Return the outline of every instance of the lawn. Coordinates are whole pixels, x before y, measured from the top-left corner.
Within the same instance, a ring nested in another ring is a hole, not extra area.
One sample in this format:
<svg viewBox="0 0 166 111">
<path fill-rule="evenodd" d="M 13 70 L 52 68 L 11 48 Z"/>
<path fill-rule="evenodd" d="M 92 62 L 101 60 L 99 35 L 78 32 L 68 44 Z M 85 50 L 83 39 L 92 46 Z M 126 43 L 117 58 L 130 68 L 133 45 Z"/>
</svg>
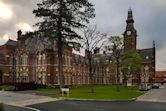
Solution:
<svg viewBox="0 0 166 111">
<path fill-rule="evenodd" d="M 120 92 L 117 92 L 116 90 L 116 86 L 95 86 L 95 93 L 90 93 L 91 90 L 90 87 L 85 86 L 81 86 L 81 87 L 74 88 L 70 88 L 70 93 L 69 97 L 64 96 L 67 98 L 71 98 L 84 99 L 102 99 L 111 100 L 109 99 L 114 100 L 121 100 L 132 99 L 137 97 L 143 94 L 143 92 L 140 92 L 134 89 L 128 88 L 126 88 L 122 86 L 120 88 Z M 59 93 L 59 89 L 36 89 L 38 90 L 34 90 L 33 92 L 41 94 L 47 94 L 52 96 L 53 97 L 61 97 L 61 95 Z"/>
</svg>

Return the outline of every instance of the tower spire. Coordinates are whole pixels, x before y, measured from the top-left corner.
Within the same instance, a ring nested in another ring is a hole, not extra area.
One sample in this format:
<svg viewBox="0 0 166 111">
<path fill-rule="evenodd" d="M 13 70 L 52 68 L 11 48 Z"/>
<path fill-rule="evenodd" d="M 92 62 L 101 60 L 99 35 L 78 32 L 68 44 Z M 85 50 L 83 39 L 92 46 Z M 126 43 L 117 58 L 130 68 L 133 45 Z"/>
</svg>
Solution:
<svg viewBox="0 0 166 111">
<path fill-rule="evenodd" d="M 153 39 L 153 47 L 155 47 L 155 41 Z"/>
<path fill-rule="evenodd" d="M 127 21 L 126 19 L 127 26 L 126 29 L 129 30 L 134 30 L 134 22 L 132 9 L 130 8 L 128 11 Z"/>
<path fill-rule="evenodd" d="M 132 10 L 131 7 L 128 11 L 128 16 L 126 22 L 129 23 L 134 23 Z"/>
<path fill-rule="evenodd" d="M 128 10 L 128 14 L 126 22 L 127 23 L 125 32 L 124 33 L 124 40 L 125 44 L 124 42 L 125 46 L 126 47 L 128 47 L 125 49 L 132 49 L 136 50 L 137 42 L 137 32 L 134 27 L 134 22 L 132 9 L 131 8 Z"/>
</svg>

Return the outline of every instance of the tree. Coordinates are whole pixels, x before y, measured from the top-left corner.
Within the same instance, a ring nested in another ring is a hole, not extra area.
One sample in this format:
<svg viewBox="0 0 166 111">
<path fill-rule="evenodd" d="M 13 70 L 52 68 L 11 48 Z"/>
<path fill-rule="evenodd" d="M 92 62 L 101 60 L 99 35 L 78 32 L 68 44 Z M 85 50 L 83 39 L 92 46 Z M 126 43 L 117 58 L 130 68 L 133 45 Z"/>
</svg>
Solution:
<svg viewBox="0 0 166 111">
<path fill-rule="evenodd" d="M 112 54 L 112 59 L 111 57 L 112 63 L 114 65 L 111 65 L 116 67 L 116 83 L 118 93 L 120 91 L 119 87 L 120 83 L 120 77 L 119 79 L 120 71 L 120 65 L 123 54 L 123 50 L 124 48 L 123 43 L 123 39 L 121 37 L 117 36 L 111 36 L 108 41 L 108 43 L 110 44 L 106 45 L 106 50 L 111 52 Z"/>
<path fill-rule="evenodd" d="M 62 60 L 62 54 L 63 46 L 66 45 L 75 48 L 77 48 L 81 45 L 76 41 L 73 40 L 77 39 L 81 39 L 81 35 L 80 37 L 76 32 L 76 29 L 79 29 L 85 27 L 88 22 L 89 24 L 89 19 L 95 17 L 93 4 L 89 3 L 88 0 L 43 0 L 42 3 L 38 3 L 37 6 L 39 7 L 32 12 L 36 15 L 35 16 L 43 19 L 43 21 L 39 22 L 36 24 L 39 28 L 37 32 L 38 32 L 39 35 L 43 37 L 47 37 L 51 38 L 57 42 L 58 52 L 58 70 L 60 89 L 63 87 L 62 76 L 63 69 Z"/>
<path fill-rule="evenodd" d="M 136 50 L 132 50 L 133 49 L 129 50 L 125 50 L 124 53 L 122 60 L 122 61 L 121 65 L 124 78 L 124 81 L 127 87 L 127 81 L 128 77 L 127 76 L 129 75 L 133 78 L 131 78 L 132 80 L 135 75 L 136 77 L 136 74 L 139 74 L 141 70 L 142 62 L 141 56 L 138 54 Z"/>
<path fill-rule="evenodd" d="M 96 62 L 93 59 L 93 52 L 96 48 L 100 48 L 103 45 L 104 41 L 105 40 L 107 35 L 102 33 L 98 31 L 97 30 L 97 25 L 93 25 L 95 26 L 90 26 L 86 28 L 85 28 L 82 30 L 83 38 L 81 42 L 84 45 L 82 45 L 85 50 L 86 50 L 88 62 L 89 75 L 90 79 L 91 90 L 92 94 L 94 91 L 94 87 L 93 78 L 95 70 L 96 69 L 94 63 Z"/>
</svg>

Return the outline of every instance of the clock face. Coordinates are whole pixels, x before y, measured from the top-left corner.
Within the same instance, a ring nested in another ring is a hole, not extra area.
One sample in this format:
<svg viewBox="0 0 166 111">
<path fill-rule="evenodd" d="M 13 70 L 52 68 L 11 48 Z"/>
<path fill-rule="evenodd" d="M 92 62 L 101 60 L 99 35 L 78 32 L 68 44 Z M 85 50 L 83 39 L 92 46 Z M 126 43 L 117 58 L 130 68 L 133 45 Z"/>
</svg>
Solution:
<svg viewBox="0 0 166 111">
<path fill-rule="evenodd" d="M 127 31 L 127 35 L 131 35 L 131 31 Z"/>
</svg>

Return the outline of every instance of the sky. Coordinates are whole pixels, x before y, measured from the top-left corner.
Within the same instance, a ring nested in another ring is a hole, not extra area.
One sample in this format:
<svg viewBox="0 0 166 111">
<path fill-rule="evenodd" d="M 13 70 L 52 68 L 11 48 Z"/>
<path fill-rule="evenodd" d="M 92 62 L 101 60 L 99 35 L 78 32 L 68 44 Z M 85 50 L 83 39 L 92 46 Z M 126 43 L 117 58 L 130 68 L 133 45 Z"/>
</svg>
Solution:
<svg viewBox="0 0 166 111">
<path fill-rule="evenodd" d="M 137 48 L 142 49 L 147 48 L 151 48 L 153 45 L 153 40 L 155 40 L 156 44 L 156 62 L 157 70 L 166 70 L 166 56 L 165 58 L 166 50 L 166 12 L 165 14 L 166 6 L 166 1 L 164 0 L 90 0 L 95 6 L 96 14 L 96 18 L 92 20 L 91 19 L 91 24 L 97 24 L 98 28 L 99 31 L 103 33 L 107 33 L 110 35 L 117 35 L 122 36 L 122 34 L 125 30 L 126 25 L 127 13 L 127 12 L 130 7 L 133 11 L 133 14 L 135 22 L 135 28 L 137 31 L 138 36 L 137 41 Z M 16 40 L 17 38 L 17 31 L 21 29 L 23 32 L 27 31 L 31 31 L 35 30 L 34 24 L 38 21 L 40 20 L 32 14 L 33 9 L 37 7 L 36 4 L 42 0 L 0 0 L 0 45 L 5 43 L 8 39 L 12 39 Z"/>
</svg>

